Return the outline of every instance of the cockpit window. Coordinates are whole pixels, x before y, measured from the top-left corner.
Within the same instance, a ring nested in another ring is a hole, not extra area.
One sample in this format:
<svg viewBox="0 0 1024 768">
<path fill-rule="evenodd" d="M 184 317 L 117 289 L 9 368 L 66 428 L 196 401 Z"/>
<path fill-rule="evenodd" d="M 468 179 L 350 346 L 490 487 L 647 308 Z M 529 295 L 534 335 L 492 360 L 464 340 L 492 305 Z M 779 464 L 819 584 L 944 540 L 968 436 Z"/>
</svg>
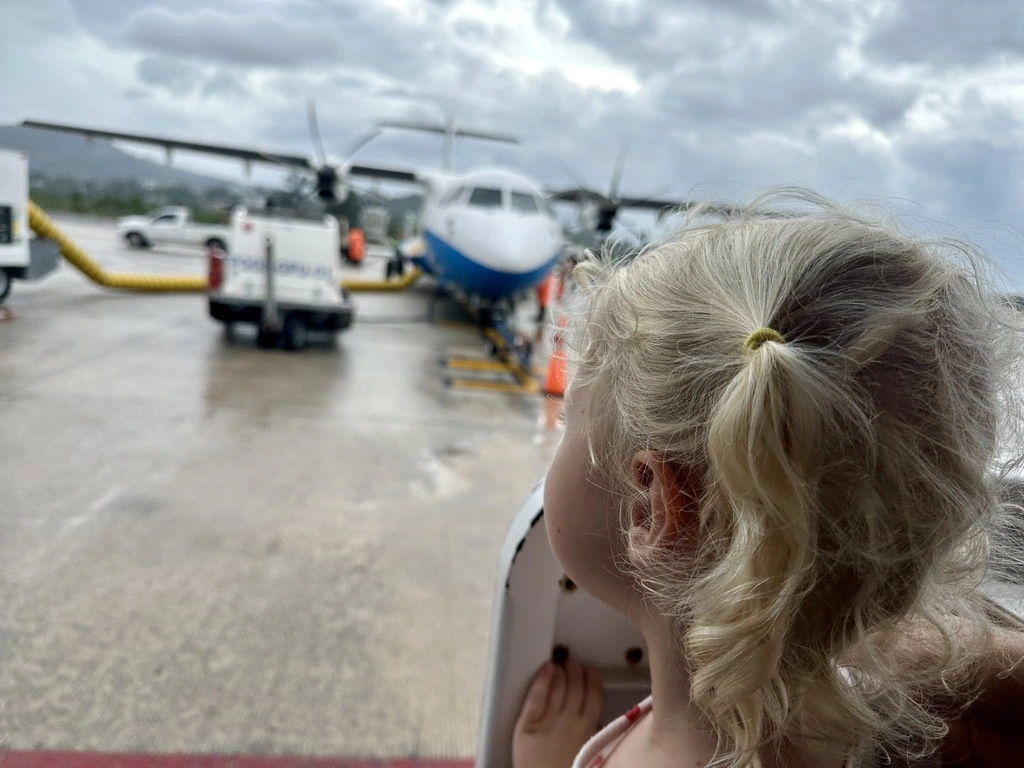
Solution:
<svg viewBox="0 0 1024 768">
<path fill-rule="evenodd" d="M 471 206 L 490 208 L 499 208 L 503 207 L 502 190 L 499 189 L 478 187 L 473 189 L 467 202 Z"/>
<path fill-rule="evenodd" d="M 439 202 L 439 205 L 443 206 L 447 206 L 461 198 L 465 188 L 464 186 L 458 186 L 446 192 Z"/>
<path fill-rule="evenodd" d="M 532 194 L 513 191 L 511 193 L 511 205 L 513 210 L 522 213 L 538 213 L 538 205 L 536 199 Z"/>
</svg>

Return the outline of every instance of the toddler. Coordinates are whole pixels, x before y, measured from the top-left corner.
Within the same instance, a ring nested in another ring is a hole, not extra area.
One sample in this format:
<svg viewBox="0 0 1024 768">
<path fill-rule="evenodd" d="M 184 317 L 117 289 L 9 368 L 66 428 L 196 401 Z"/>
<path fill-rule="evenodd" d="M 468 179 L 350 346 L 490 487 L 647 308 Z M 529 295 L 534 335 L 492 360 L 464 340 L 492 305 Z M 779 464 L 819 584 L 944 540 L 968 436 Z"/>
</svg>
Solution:
<svg viewBox="0 0 1024 768">
<path fill-rule="evenodd" d="M 1019 320 L 978 276 L 984 260 L 966 245 L 926 240 L 806 193 L 769 196 L 725 220 L 693 226 L 647 248 L 624 266 L 587 261 L 575 270 L 584 302 L 575 322 L 571 384 L 566 398 L 566 431 L 545 483 L 545 520 L 551 547 L 571 580 L 632 620 L 646 638 L 653 695 L 594 737 L 602 699 L 599 676 L 575 662 L 542 667 L 530 689 L 514 737 L 515 768 L 722 767 L 746 768 L 871 766 L 893 760 L 925 764 L 985 681 L 979 670 L 1008 669 L 1019 643 L 977 588 L 990 565 L 993 530 L 1003 511 L 997 496 L 1018 429 Z"/>
</svg>

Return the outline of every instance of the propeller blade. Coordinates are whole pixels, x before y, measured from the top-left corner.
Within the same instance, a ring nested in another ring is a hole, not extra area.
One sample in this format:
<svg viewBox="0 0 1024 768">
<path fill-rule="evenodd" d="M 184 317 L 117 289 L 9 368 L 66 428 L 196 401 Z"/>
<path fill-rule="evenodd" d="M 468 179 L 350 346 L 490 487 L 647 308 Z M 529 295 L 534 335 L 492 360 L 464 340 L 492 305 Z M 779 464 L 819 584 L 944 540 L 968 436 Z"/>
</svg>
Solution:
<svg viewBox="0 0 1024 768">
<path fill-rule="evenodd" d="M 318 165 L 325 165 L 327 160 L 322 141 L 318 125 L 316 105 L 315 100 L 310 99 L 308 103 L 307 112 L 308 123 L 311 141 L 315 150 Z"/>
<path fill-rule="evenodd" d="M 624 140 L 621 146 L 617 157 L 610 184 L 608 198 L 613 201 L 617 199 L 619 189 L 629 146 L 628 140 Z"/>
<path fill-rule="evenodd" d="M 587 189 L 587 185 L 583 182 L 582 182 L 578 176 L 569 165 L 560 161 L 558 163 L 562 170 L 571 180 L 579 190 L 583 190 Z"/>
<path fill-rule="evenodd" d="M 352 158 L 361 148 L 380 135 L 383 131 L 379 128 L 375 128 L 356 137 L 349 145 L 344 156 L 346 161 Z"/>
</svg>

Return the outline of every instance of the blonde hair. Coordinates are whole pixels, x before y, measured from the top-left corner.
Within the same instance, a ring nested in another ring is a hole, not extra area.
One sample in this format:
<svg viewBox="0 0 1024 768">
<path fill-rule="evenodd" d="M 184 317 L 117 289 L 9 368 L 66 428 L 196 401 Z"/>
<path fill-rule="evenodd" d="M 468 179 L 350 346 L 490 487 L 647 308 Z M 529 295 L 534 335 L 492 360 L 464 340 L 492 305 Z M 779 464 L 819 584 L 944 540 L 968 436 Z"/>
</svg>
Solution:
<svg viewBox="0 0 1024 768">
<path fill-rule="evenodd" d="M 918 239 L 895 226 L 804 192 L 771 193 L 721 221 L 694 225 L 646 248 L 626 263 L 584 262 L 576 271 L 586 297 L 574 333 L 573 384 L 589 394 L 587 433 L 595 466 L 622 497 L 624 511 L 645 498 L 630 469 L 633 452 L 648 449 L 702 477 L 697 551 L 671 551 L 643 559 L 631 542 L 627 546 L 637 583 L 673 625 L 688 668 L 692 696 L 719 732 L 721 764 L 759 766 L 767 752 L 816 740 L 889 751 L 903 757 L 925 756 L 947 731 L 942 713 L 922 702 L 922 691 L 966 685 L 978 635 L 952 630 L 952 618 L 984 628 L 993 623 L 976 588 L 989 565 L 992 524 L 1000 511 L 997 449 L 1016 444 L 1018 413 L 1010 380 L 1019 373 L 1020 337 L 1010 309 L 983 288 L 981 255 L 962 243 Z M 927 636 L 939 638 L 911 664 L 897 651 Z M 779 338 L 762 338 L 744 355 L 743 345 L 758 328 L 775 331 Z"/>
</svg>

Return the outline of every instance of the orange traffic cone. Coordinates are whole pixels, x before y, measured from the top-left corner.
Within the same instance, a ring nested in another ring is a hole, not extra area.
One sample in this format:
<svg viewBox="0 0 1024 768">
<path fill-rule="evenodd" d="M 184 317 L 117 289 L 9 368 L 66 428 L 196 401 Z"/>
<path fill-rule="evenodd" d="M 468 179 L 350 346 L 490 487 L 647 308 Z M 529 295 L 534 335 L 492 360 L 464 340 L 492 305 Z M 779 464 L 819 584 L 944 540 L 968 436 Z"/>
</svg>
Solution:
<svg viewBox="0 0 1024 768">
<path fill-rule="evenodd" d="M 567 373 L 567 364 L 566 355 L 563 344 L 563 330 L 566 323 L 564 316 L 559 319 L 559 327 L 554 334 L 553 341 L 554 347 L 549 359 L 547 372 L 544 385 L 544 391 L 548 396 L 562 397 L 565 393 Z"/>
</svg>

